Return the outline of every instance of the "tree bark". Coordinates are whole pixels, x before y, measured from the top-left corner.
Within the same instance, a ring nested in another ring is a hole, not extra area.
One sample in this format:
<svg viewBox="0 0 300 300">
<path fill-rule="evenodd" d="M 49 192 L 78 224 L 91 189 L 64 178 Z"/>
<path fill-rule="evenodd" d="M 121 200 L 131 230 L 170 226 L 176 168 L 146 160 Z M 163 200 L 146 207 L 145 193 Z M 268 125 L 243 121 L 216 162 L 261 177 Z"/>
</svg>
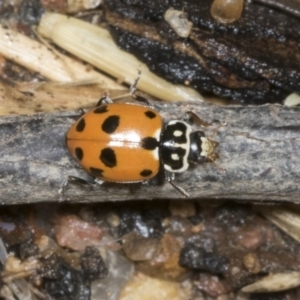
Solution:
<svg viewBox="0 0 300 300">
<path fill-rule="evenodd" d="M 219 143 L 217 150 L 220 157 L 215 164 L 208 162 L 194 166 L 187 171 L 176 175 L 176 183 L 187 191 L 192 199 L 228 199 L 258 201 L 283 201 L 300 202 L 300 162 L 299 158 L 300 148 L 300 108 L 289 108 L 278 105 L 250 106 L 217 106 L 198 102 L 169 104 L 153 102 L 154 106 L 166 120 L 182 117 L 185 111 L 193 111 L 206 121 L 218 120 L 228 125 L 221 127 L 213 139 Z M 17 204 L 35 202 L 54 202 L 59 201 L 82 202 L 97 202 L 139 199 L 181 199 L 185 198 L 167 183 L 162 186 L 142 186 L 132 193 L 128 184 L 121 184 L 109 183 L 99 186 L 76 184 L 69 184 L 63 197 L 58 192 L 63 181 L 70 175 L 86 179 L 91 179 L 70 155 L 65 145 L 65 136 L 69 126 L 80 116 L 77 110 L 67 112 L 38 114 L 30 116 L 17 116 L 1 117 L 0 122 L 0 134 L 1 138 L 0 157 L 0 199 L 3 204 Z M 217 125 L 202 129 L 209 136 Z"/>
</svg>

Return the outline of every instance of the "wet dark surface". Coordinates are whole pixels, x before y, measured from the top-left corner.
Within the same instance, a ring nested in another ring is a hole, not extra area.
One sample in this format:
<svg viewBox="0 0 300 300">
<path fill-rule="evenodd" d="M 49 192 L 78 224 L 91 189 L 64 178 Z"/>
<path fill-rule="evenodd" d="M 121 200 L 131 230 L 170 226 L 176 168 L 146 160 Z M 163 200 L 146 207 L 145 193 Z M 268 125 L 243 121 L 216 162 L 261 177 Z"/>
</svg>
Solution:
<svg viewBox="0 0 300 300">
<path fill-rule="evenodd" d="M 223 24 L 216 21 L 210 14 L 211 0 L 201 1 L 201 5 L 195 0 L 183 1 L 126 1 L 106 0 L 103 6 L 103 10 L 92 11 L 81 16 L 85 20 L 90 21 L 94 19 L 102 25 L 106 22 L 115 40 L 120 47 L 133 54 L 142 61 L 146 63 L 153 72 L 174 83 L 187 84 L 193 87 L 205 95 L 217 95 L 243 103 L 280 103 L 291 93 L 300 93 L 300 58 L 299 54 L 300 20 L 298 14 L 298 0 L 282 0 L 278 1 L 264 0 L 250 3 L 246 1 L 241 20 L 228 24 Z M 30 26 L 38 24 L 45 7 L 58 5 L 54 10 L 59 11 L 60 2 L 31 0 L 21 2 L 17 7 L 6 3 L 0 3 L 0 12 L 1 24 L 34 38 L 36 37 Z M 164 20 L 164 14 L 169 7 L 184 11 L 194 26 L 188 38 L 180 38 Z M 41 80 L 38 74 L 18 76 L 28 80 L 36 77 Z M 7 65 L 7 72 L 18 73 L 17 67 Z"/>
<path fill-rule="evenodd" d="M 18 9 L 18 14 L 20 22 L 21 22 L 26 25 L 38 25 L 40 19 L 45 10 L 42 6 L 41 1 L 37 0 L 23 0 L 20 5 Z"/>
<path fill-rule="evenodd" d="M 300 92 L 299 77 L 300 77 L 299 42 L 300 23 L 298 18 L 279 10 L 257 3 L 246 3 L 241 19 L 231 24 L 220 24 L 212 18 L 209 12 L 212 0 L 205 0 L 199 5 L 198 1 L 159 1 L 137 2 L 109 0 L 105 2 L 106 8 L 106 17 L 115 40 L 122 48 L 132 53 L 148 65 L 151 70 L 170 81 L 183 84 L 188 81 L 190 85 L 202 92 L 211 92 L 220 96 L 250 103 L 280 102 L 289 94 L 293 92 Z M 194 26 L 188 38 L 179 38 L 164 21 L 164 12 L 171 7 L 184 11 Z"/>
</svg>

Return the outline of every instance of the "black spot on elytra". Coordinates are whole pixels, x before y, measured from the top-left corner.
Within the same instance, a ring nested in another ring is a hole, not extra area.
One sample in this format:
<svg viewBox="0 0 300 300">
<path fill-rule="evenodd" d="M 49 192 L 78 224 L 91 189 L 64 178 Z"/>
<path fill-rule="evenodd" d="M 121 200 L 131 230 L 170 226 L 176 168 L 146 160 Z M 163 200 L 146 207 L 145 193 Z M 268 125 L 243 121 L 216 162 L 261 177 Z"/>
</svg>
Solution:
<svg viewBox="0 0 300 300">
<path fill-rule="evenodd" d="M 82 132 L 84 130 L 86 123 L 85 125 L 85 121 L 83 117 L 77 124 L 76 127 L 76 131 L 78 132 Z"/>
<path fill-rule="evenodd" d="M 156 114 L 154 112 L 150 111 L 146 111 L 145 114 L 148 118 L 152 119 L 156 117 Z"/>
<path fill-rule="evenodd" d="M 119 125 L 120 116 L 114 115 L 106 118 L 103 123 L 101 129 L 108 134 L 110 134 L 114 132 L 117 128 Z"/>
<path fill-rule="evenodd" d="M 153 172 L 152 171 L 148 169 L 144 169 L 144 170 L 140 172 L 140 175 L 144 177 L 146 177 L 150 176 Z"/>
<path fill-rule="evenodd" d="M 92 175 L 93 176 L 98 178 L 99 177 L 103 177 L 103 175 L 102 175 L 104 171 L 102 169 L 90 167 L 90 172 Z"/>
<path fill-rule="evenodd" d="M 83 159 L 83 150 L 81 148 L 77 147 L 75 149 L 75 154 L 77 159 L 80 161 Z"/>
<path fill-rule="evenodd" d="M 142 147 L 147 150 L 153 150 L 160 145 L 159 144 L 159 143 L 155 138 L 151 137 L 147 137 L 142 139 Z"/>
<path fill-rule="evenodd" d="M 100 106 L 95 109 L 94 108 L 94 113 L 99 114 L 105 113 L 108 112 L 107 107 L 105 104 L 104 106 Z"/>
<path fill-rule="evenodd" d="M 110 168 L 112 168 L 116 166 L 117 162 L 115 153 L 113 149 L 109 148 L 104 148 L 101 152 L 100 157 L 99 157 L 102 163 L 106 166 Z"/>
</svg>

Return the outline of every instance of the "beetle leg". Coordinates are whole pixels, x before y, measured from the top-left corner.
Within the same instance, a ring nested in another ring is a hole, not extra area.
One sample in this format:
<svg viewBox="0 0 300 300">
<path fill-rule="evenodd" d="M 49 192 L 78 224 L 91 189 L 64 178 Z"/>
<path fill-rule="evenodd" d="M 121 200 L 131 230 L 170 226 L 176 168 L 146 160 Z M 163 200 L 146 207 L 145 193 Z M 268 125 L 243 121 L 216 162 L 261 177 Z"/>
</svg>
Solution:
<svg viewBox="0 0 300 300">
<path fill-rule="evenodd" d="M 188 198 L 189 196 L 189 195 L 184 189 L 177 185 L 172 181 L 168 181 L 174 189 L 175 189 L 184 196 Z"/>
<path fill-rule="evenodd" d="M 141 181 L 140 184 L 142 186 L 149 186 L 149 180 L 143 180 L 145 181 Z"/>
<path fill-rule="evenodd" d="M 182 188 L 174 183 L 175 175 L 176 174 L 166 171 L 165 172 L 165 177 L 166 179 L 174 189 L 184 196 L 187 197 L 189 197 L 189 194 Z"/>
<path fill-rule="evenodd" d="M 99 100 L 96 106 L 97 107 L 103 104 L 109 104 L 118 101 L 122 102 L 123 100 L 124 102 L 124 98 L 131 97 L 135 99 L 137 101 L 142 102 L 147 105 L 147 106 L 152 107 L 152 106 L 146 98 L 142 96 L 138 95 L 136 95 L 137 87 L 139 81 L 141 77 L 141 71 L 138 71 L 138 75 L 131 86 L 130 85 L 129 93 L 127 93 L 117 96 L 112 99 L 107 96 L 109 95 L 106 95 Z M 126 102 L 130 101 L 131 100 L 127 100 Z"/>
<path fill-rule="evenodd" d="M 61 195 L 60 200 L 64 200 L 65 191 L 70 183 L 88 185 L 93 185 L 97 184 L 100 185 L 105 182 L 97 178 L 93 180 L 89 180 L 83 179 L 79 177 L 73 176 L 68 176 L 62 183 L 58 191 L 59 194 Z"/>
<path fill-rule="evenodd" d="M 137 190 L 138 190 L 143 186 L 148 186 L 149 184 L 149 180 L 146 180 L 142 181 L 134 183 L 130 183 L 129 186 L 129 187 L 131 194 L 135 194 Z"/>
<path fill-rule="evenodd" d="M 146 104 L 147 106 L 152 107 L 148 100 L 144 97 L 139 95 L 136 95 L 137 87 L 139 81 L 141 77 L 141 72 L 139 69 L 138 74 L 138 75 L 133 84 L 131 85 L 130 90 L 130 95 L 136 100 L 140 102 L 142 102 Z"/>
<path fill-rule="evenodd" d="M 153 105 L 151 105 L 149 101 L 144 97 L 139 95 L 134 95 L 134 99 L 145 104 L 147 104 L 145 105 L 151 108 L 154 108 Z"/>
<path fill-rule="evenodd" d="M 198 115 L 191 111 L 187 111 L 184 116 L 183 118 L 184 120 L 185 121 L 192 125 L 199 125 L 204 127 L 208 127 L 213 125 L 215 123 L 221 124 L 219 120 L 214 120 L 211 122 L 207 122 L 201 119 Z"/>
<path fill-rule="evenodd" d="M 94 185 L 95 183 L 100 185 L 101 184 L 105 181 L 100 180 L 97 178 L 93 180 L 87 180 L 79 177 L 73 176 L 68 176 L 67 179 L 68 183 L 83 184 L 90 185 Z"/>
<path fill-rule="evenodd" d="M 93 182 L 90 183 L 93 184 L 102 185 L 105 181 L 102 180 L 98 178 L 95 178 Z"/>
<path fill-rule="evenodd" d="M 208 127 L 214 125 L 214 124 L 218 124 L 218 126 L 214 129 L 213 133 L 209 136 L 209 138 L 213 138 L 216 134 L 220 128 L 227 126 L 227 123 L 222 123 L 218 120 L 214 120 L 211 122 L 207 122 L 201 119 L 198 115 L 191 111 L 187 111 L 182 119 L 191 125 L 199 125 L 204 127 Z"/>
<path fill-rule="evenodd" d="M 129 94 L 125 94 L 115 97 L 114 97 L 112 102 L 123 102 L 127 103 L 129 102 L 133 102 L 133 98 L 136 102 L 137 101 L 144 103 L 147 106 L 153 108 L 152 106 L 146 98 L 142 96 L 134 94 L 128 93 Z"/>
<path fill-rule="evenodd" d="M 103 104 L 108 104 L 113 103 L 113 102 L 110 97 L 106 94 L 101 98 L 100 99 L 96 105 L 96 107 L 97 107 Z"/>
<path fill-rule="evenodd" d="M 130 91 L 129 89 L 131 95 L 134 96 L 136 92 L 138 83 L 141 77 L 141 72 L 142 71 L 138 70 L 138 75 L 134 82 L 133 83 L 130 87 Z"/>
<path fill-rule="evenodd" d="M 138 75 L 137 77 L 131 85 L 129 89 L 129 93 L 124 94 L 117 96 L 113 98 L 114 101 L 130 96 L 134 98 L 138 97 L 135 94 L 137 90 L 137 86 L 139 81 L 141 77 L 141 71 L 138 71 Z M 104 96 L 103 98 L 105 98 Z M 101 99 L 100 100 L 101 102 Z"/>
</svg>

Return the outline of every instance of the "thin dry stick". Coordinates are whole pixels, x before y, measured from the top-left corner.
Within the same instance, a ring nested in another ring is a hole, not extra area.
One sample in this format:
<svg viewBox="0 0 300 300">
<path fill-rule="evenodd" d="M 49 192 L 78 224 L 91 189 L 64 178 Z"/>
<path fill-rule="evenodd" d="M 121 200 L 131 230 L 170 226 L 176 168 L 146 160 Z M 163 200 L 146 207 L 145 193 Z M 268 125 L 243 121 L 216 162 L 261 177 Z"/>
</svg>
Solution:
<svg viewBox="0 0 300 300">
<path fill-rule="evenodd" d="M 219 167 L 225 169 L 224 173 L 212 163 L 201 164 L 175 177 L 176 183 L 190 193 L 191 198 L 206 199 L 229 199 L 259 201 L 287 201 L 300 202 L 300 188 L 299 184 L 300 170 L 299 148 L 300 122 L 299 116 L 300 108 L 289 108 L 278 105 L 252 106 L 235 106 L 225 107 L 206 104 L 186 103 L 171 104 L 159 103 L 152 103 L 166 119 L 180 118 L 185 111 L 193 111 L 206 121 L 218 120 L 228 123 L 226 127 L 221 128 L 214 138 L 219 143 L 218 150 L 220 158 L 216 161 Z M 63 113 L 41 114 L 30 116 L 7 117 L 0 119 L 0 133 L 1 137 L 0 158 L 0 195 L 2 203 L 52 202 L 61 199 L 58 191 L 61 184 L 68 175 L 89 178 L 69 154 L 65 146 L 65 135 L 70 125 L 79 117 L 78 112 L 67 112 Z M 168 184 L 160 187 L 143 186 L 132 195 L 127 185 L 113 184 L 92 187 L 73 184 L 68 187 L 64 200 L 74 202 L 93 202 L 138 199 L 152 199 L 156 198 L 179 199 L 184 198 Z M 204 129 L 208 135 L 214 130 L 213 126 L 210 130 Z"/>
</svg>

